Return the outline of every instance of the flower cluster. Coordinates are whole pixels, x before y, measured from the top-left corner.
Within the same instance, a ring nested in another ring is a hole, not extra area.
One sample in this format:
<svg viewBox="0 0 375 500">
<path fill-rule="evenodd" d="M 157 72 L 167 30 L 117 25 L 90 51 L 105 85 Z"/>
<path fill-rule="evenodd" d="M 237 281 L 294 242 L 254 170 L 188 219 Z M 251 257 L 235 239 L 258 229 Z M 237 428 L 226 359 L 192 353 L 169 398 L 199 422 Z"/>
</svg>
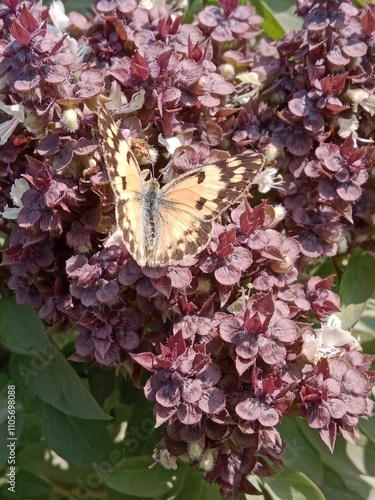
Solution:
<svg viewBox="0 0 375 500">
<path fill-rule="evenodd" d="M 340 2 L 331 1 L 323 2 L 297 1 L 298 11 L 304 18 L 303 29 L 295 33 L 288 33 L 276 45 L 280 59 L 270 64 L 268 53 L 261 54 L 252 71 L 260 73 L 264 85 L 259 97 L 265 102 L 277 102 L 278 116 L 264 111 L 262 123 L 270 132 L 270 143 L 279 148 L 283 148 L 284 155 L 277 160 L 280 165 L 286 164 L 283 204 L 288 208 L 287 225 L 289 230 L 299 241 L 302 253 L 308 257 L 331 256 L 336 255 L 338 251 L 350 245 L 355 237 L 352 226 L 353 218 L 364 186 L 371 172 L 373 147 L 367 145 L 372 135 L 373 98 L 371 93 L 374 86 L 372 44 L 372 31 L 375 25 L 375 12 L 372 5 L 367 11 L 355 8 L 350 1 Z M 367 230 L 368 235 L 372 230 L 371 225 Z"/>
<path fill-rule="evenodd" d="M 279 457 L 283 446 L 277 427 L 287 414 L 304 416 L 332 451 L 338 433 L 353 441 L 359 418 L 371 415 L 371 357 L 363 355 L 357 342 L 332 319 L 339 308 L 339 297 L 331 290 L 333 278 L 305 277 L 306 265 L 317 257 L 336 256 L 339 248 L 356 244 L 355 218 L 362 220 L 361 240 L 373 230 L 372 147 L 367 145 L 373 132 L 374 98 L 373 32 L 375 27 L 375 6 L 358 10 L 349 0 L 297 1 L 298 13 L 305 18 L 303 28 L 274 43 L 255 42 L 262 21 L 251 6 L 231 0 L 201 10 L 193 24 L 187 24 L 166 5 L 148 6 L 133 0 L 96 1 L 90 20 L 73 11 L 69 17 L 56 13 L 57 1 L 50 10 L 27 0 L 5 0 L 0 7 L 0 149 L 1 229 L 9 235 L 9 246 L 4 250 L 1 273 L 10 273 L 8 285 L 20 303 L 31 305 L 55 330 L 72 324 L 78 332 L 75 359 L 112 367 L 125 363 L 131 374 L 141 367 L 152 373 L 144 388 L 147 399 L 154 402 L 156 423 L 166 429 L 157 456 L 160 462 L 171 467 L 183 453 L 203 470 L 207 479 L 220 485 L 223 497 L 229 499 L 236 490 L 256 493 L 246 475 L 268 475 L 282 465 Z M 156 175 L 162 174 L 165 182 L 196 167 L 254 147 L 275 163 L 253 180 L 267 198 L 244 201 L 213 224 L 211 242 L 199 255 L 175 265 L 157 268 L 139 267 L 128 250 L 124 240 L 112 231 L 115 221 L 113 197 L 102 155 L 96 113 L 99 101 L 121 119 L 119 126 L 142 166 L 151 157 Z M 314 321 L 322 322 L 322 328 L 314 329 Z M 56 27 L 48 27 L 48 15 Z"/>
</svg>

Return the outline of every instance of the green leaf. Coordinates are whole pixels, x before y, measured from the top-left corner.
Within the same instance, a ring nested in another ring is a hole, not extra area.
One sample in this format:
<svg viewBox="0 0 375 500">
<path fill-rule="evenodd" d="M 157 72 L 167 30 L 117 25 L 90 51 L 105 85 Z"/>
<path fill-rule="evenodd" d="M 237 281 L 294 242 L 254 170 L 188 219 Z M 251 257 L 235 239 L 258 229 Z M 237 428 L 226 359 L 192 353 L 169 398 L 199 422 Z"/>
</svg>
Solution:
<svg viewBox="0 0 375 500">
<path fill-rule="evenodd" d="M 25 470 L 21 470 L 17 471 L 16 478 L 16 490 L 18 498 L 23 499 L 49 500 L 52 488 L 49 484 L 42 479 L 36 475 Z"/>
<path fill-rule="evenodd" d="M 359 426 L 362 432 L 374 443 L 375 443 L 375 418 L 370 418 L 366 420 L 364 419 L 359 420 L 361 421 Z"/>
<path fill-rule="evenodd" d="M 203 477 L 201 472 L 195 468 L 189 468 L 182 486 L 176 495 L 174 500 L 221 500 L 221 497 L 218 485 L 212 485 L 206 481 Z"/>
<path fill-rule="evenodd" d="M 355 325 L 352 331 L 352 334 L 355 338 L 359 338 L 362 347 L 365 353 L 370 354 L 375 354 L 375 302 L 374 298 L 372 298 L 367 302 L 366 307 L 359 321 Z"/>
<path fill-rule="evenodd" d="M 194 16 L 198 14 L 202 8 L 203 4 L 203 0 L 189 0 L 188 5 L 188 7 L 184 16 L 183 21 L 184 24 L 192 23 Z"/>
<path fill-rule="evenodd" d="M 139 498 L 134 496 L 124 494 L 111 489 L 107 487 L 106 488 L 106 500 L 139 500 Z"/>
<path fill-rule="evenodd" d="M 263 479 L 264 488 L 273 500 L 283 500 L 287 499 L 294 500 L 301 500 L 305 499 L 314 500 L 325 500 L 325 497 L 318 487 L 306 476 L 302 473 L 288 468 L 286 467 L 284 470 L 273 476 Z"/>
<path fill-rule="evenodd" d="M 217 485 L 212 485 L 203 479 L 202 472 L 194 467 L 189 467 L 187 470 L 187 474 L 183 476 L 180 474 L 178 480 L 168 494 L 161 497 L 164 498 L 170 498 L 176 500 L 221 500 L 222 496 L 220 495 L 219 486 Z M 107 500 L 139 500 L 140 495 L 136 494 L 135 495 L 125 494 L 107 487 Z M 155 494 L 154 498 L 161 498 Z M 181 467 L 186 468 L 185 464 Z"/>
<path fill-rule="evenodd" d="M 51 354 L 51 344 L 45 332 L 44 325 L 34 310 L 28 307 L 18 304 L 9 298 L 0 298 L 0 341 L 11 351 L 18 354 L 33 355 L 41 352 L 45 358 Z"/>
<path fill-rule="evenodd" d="M 79 2 L 76 0 L 65 0 L 64 3 L 66 12 L 68 13 L 72 11 L 76 11 L 84 15 L 86 15 L 92 11 L 92 1 L 90 0 L 79 0 Z"/>
<path fill-rule="evenodd" d="M 295 0 L 262 0 L 262 2 L 269 10 L 286 33 L 287 32 L 293 30 L 299 30 L 302 26 L 303 20 L 295 14 L 295 9 L 296 7 Z M 251 1 L 252 4 L 255 5 L 252 0 Z"/>
<path fill-rule="evenodd" d="M 264 30 L 266 34 L 270 36 L 273 40 L 277 40 L 283 37 L 285 33 L 284 29 L 278 21 L 275 15 L 269 7 L 261 0 L 251 0 L 251 4 L 255 7 L 257 14 L 263 17 L 264 20 L 261 26 Z"/>
<path fill-rule="evenodd" d="M 298 469 L 300 469 L 312 450 L 314 450 L 319 453 L 319 458 L 315 461 L 320 464 L 323 471 L 322 479 L 314 479 L 314 468 L 307 470 L 306 475 L 312 479 L 321 490 L 327 499 L 332 500 L 367 500 L 375 496 L 375 443 L 364 436 L 357 440 L 356 445 L 346 442 L 342 437 L 338 437 L 333 455 L 331 454 L 326 446 L 321 440 L 317 431 L 310 428 L 305 419 L 294 419 L 296 424 L 300 429 L 309 445 L 300 454 L 300 460 Z"/>
<path fill-rule="evenodd" d="M 340 286 L 340 295 L 342 310 L 338 315 L 343 323 L 343 328 L 351 328 L 361 317 L 365 309 L 368 300 L 374 295 L 375 289 L 375 260 L 373 256 L 357 247 L 353 253 L 343 274 Z"/>
<path fill-rule="evenodd" d="M 320 456 L 318 451 L 316 451 L 307 438 L 299 425 L 299 419 L 295 418 L 284 417 L 282 422 L 278 429 L 285 444 L 285 447 L 281 456 L 284 465 L 304 473 L 312 480 L 319 485 L 323 480 L 323 469 L 320 460 Z"/>
<path fill-rule="evenodd" d="M 17 467 L 28 471 L 34 474 L 42 477 L 52 483 L 64 485 L 72 490 L 87 483 L 91 478 L 90 473 L 97 477 L 96 473 L 91 471 L 87 468 L 81 468 L 71 464 L 66 464 L 62 458 L 55 455 L 44 437 L 42 441 L 24 445 L 19 450 L 17 454 Z M 92 495 L 82 495 L 79 500 L 92 498 Z M 96 489 L 99 487 L 95 484 Z"/>
<path fill-rule="evenodd" d="M 306 272 L 310 276 L 318 276 L 321 278 L 326 278 L 333 275 L 334 277 L 334 281 L 333 285 L 331 289 L 334 292 L 338 294 L 339 292 L 338 288 L 339 286 L 339 282 L 337 276 L 337 269 L 334 264 L 333 260 L 330 258 L 318 259 L 311 262 L 308 266 Z"/>
<path fill-rule="evenodd" d="M 35 398 L 35 410 L 37 417 L 39 426 L 46 440 L 51 448 L 61 457 L 67 461 L 79 467 L 92 467 L 94 463 L 101 465 L 110 459 L 111 449 L 111 443 L 105 422 L 100 421 L 77 418 L 57 410 L 54 406 L 46 403 L 39 398 Z M 111 469 L 114 464 L 110 464 Z"/>
<path fill-rule="evenodd" d="M 124 447 L 127 457 L 133 456 L 146 455 L 151 456 L 153 450 L 162 437 L 162 432 L 160 428 L 155 429 L 155 418 L 153 414 L 153 405 L 144 399 L 133 407 L 127 421 L 126 438 L 124 442 Z"/>
<path fill-rule="evenodd" d="M 6 465 L 8 457 L 8 448 L 3 444 L 7 442 L 8 433 L 7 420 L 7 406 L 6 401 L 0 399 L 0 413 L 1 417 L 0 426 L 0 441 L 2 444 L 0 447 L 0 470 Z"/>
<path fill-rule="evenodd" d="M 8 247 L 8 235 L 0 231 L 0 249 L 4 249 Z"/>
<path fill-rule="evenodd" d="M 320 488 L 326 498 L 332 500 L 367 500 L 375 496 L 375 444 L 373 439 L 369 439 L 362 434 L 355 445 L 346 442 L 340 435 L 337 439 L 335 449 L 332 455 L 321 439 L 317 431 L 310 428 L 305 419 L 297 418 L 284 418 L 280 429 L 283 440 L 286 444 L 282 457 L 283 461 L 289 468 L 293 468 L 302 472 Z M 374 437 L 374 418 L 367 421 L 361 421 L 370 436 Z"/>
<path fill-rule="evenodd" d="M 65 7 L 65 12 L 68 13 L 72 11 L 80 12 L 81 14 L 86 15 L 91 12 L 92 8 L 92 1 L 90 0 L 63 0 L 63 3 Z M 45 5 L 50 6 L 52 2 L 52 0 L 46 0 L 42 3 Z"/>
<path fill-rule="evenodd" d="M 114 490 L 143 499 L 148 498 L 155 498 L 161 495 L 169 494 L 173 489 L 177 482 L 183 481 L 188 469 L 185 464 L 179 464 L 178 470 L 167 470 L 158 464 L 151 468 L 148 467 L 153 464 L 153 459 L 149 456 L 138 456 L 129 458 L 125 460 L 111 472 L 105 479 L 105 484 Z"/>
<path fill-rule="evenodd" d="M 101 419 L 108 420 L 112 418 L 102 410 L 86 387 L 82 384 L 81 380 L 68 362 L 55 347 L 52 356 L 46 359 L 41 356 L 32 356 L 12 355 L 11 364 L 11 370 L 22 377 L 23 382 L 28 389 L 42 400 L 52 405 L 57 409 L 67 414 L 85 419 Z"/>
<path fill-rule="evenodd" d="M 366 8 L 366 5 L 372 4 L 372 6 L 375 2 L 375 0 L 355 0 L 355 6 L 357 6 L 357 5 L 363 8 Z"/>
<path fill-rule="evenodd" d="M 91 392 L 94 397 L 99 404 L 103 405 L 109 395 L 112 393 L 116 386 L 115 380 L 116 382 L 115 374 L 114 370 L 105 370 L 99 367 L 91 367 L 88 371 L 88 379 Z"/>
</svg>

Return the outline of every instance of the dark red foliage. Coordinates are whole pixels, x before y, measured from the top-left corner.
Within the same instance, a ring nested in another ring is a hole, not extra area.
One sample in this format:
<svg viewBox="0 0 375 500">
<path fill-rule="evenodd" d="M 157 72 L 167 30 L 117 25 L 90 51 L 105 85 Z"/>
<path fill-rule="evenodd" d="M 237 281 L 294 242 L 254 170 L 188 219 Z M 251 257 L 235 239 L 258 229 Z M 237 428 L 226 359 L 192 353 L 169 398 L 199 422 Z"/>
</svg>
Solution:
<svg viewBox="0 0 375 500">
<path fill-rule="evenodd" d="M 3 211 L 0 229 L 9 235 L 9 246 L 4 250 L 1 269 L 18 301 L 36 308 L 54 330 L 70 324 L 78 331 L 74 358 L 109 367 L 124 366 L 138 384 L 141 368 L 152 373 L 145 386 L 146 398 L 154 403 L 156 426 L 165 425 L 160 449 L 175 458 L 187 452 L 192 463 L 200 465 L 208 481 L 220 484 L 223 498 L 231 498 L 236 489 L 249 494 L 258 493 L 246 478 L 249 473 L 265 477 L 281 466 L 282 441 L 277 428 L 287 414 L 304 416 L 331 450 L 339 433 L 352 441 L 359 418 L 370 416 L 373 375 L 369 370 L 371 358 L 363 355 L 354 339 L 332 345 L 323 343 L 329 317 L 340 309 L 339 298 L 332 290 L 333 278 L 306 277 L 307 265 L 320 257 L 332 257 L 361 245 L 373 249 L 374 217 L 373 147 L 369 145 L 374 135 L 374 52 L 375 6 L 359 9 L 346 0 L 298 0 L 297 11 L 303 18 L 303 29 L 288 33 L 277 42 L 255 41 L 262 20 L 251 6 L 228 0 L 202 10 L 193 24 L 182 24 L 184 14 L 159 5 L 147 10 L 133 0 L 97 1 L 91 19 L 70 12 L 71 27 L 47 31 L 48 10 L 38 2 L 6 0 L 0 6 L 0 75 L 4 91 L 0 103 L 0 205 Z M 115 223 L 113 197 L 100 146 L 96 114 L 99 100 L 107 103 L 142 167 L 153 155 L 155 176 L 166 182 L 192 169 L 239 153 L 248 147 L 260 150 L 273 165 L 254 178 L 251 206 L 245 199 L 213 224 L 211 242 L 200 254 L 177 265 L 156 268 L 140 267 L 112 228 Z M 322 339 L 313 325 L 316 321 L 322 322 Z"/>
</svg>

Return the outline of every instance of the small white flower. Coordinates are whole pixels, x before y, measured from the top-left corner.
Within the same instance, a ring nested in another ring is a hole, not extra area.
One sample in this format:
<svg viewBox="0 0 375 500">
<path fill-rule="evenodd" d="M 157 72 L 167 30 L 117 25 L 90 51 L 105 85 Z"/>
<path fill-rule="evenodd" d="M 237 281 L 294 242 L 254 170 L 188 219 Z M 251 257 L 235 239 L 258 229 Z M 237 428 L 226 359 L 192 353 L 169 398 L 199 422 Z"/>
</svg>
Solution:
<svg viewBox="0 0 375 500">
<path fill-rule="evenodd" d="M 241 311 L 245 310 L 247 301 L 248 301 L 252 288 L 253 290 L 253 286 L 250 282 L 245 286 L 241 286 L 238 292 L 238 296 L 234 302 L 227 307 L 228 311 L 234 314 Z"/>
<path fill-rule="evenodd" d="M 24 105 L 20 104 L 7 105 L 0 101 L 0 110 L 6 113 L 12 117 L 11 119 L 6 121 L 0 125 L 0 145 L 5 144 L 18 124 L 24 122 L 25 118 L 24 109 Z"/>
<path fill-rule="evenodd" d="M 71 41 L 69 48 L 69 52 L 76 53 L 77 55 L 77 62 L 83 62 L 83 61 L 86 56 L 92 52 L 92 48 L 87 44 L 83 44 L 79 46 L 78 45 L 75 39 L 71 38 L 72 37 L 67 37 L 68 40 L 69 38 L 69 42 Z M 74 51 L 76 47 L 76 51 L 74 52 Z"/>
<path fill-rule="evenodd" d="M 319 348 L 320 342 L 319 342 L 314 334 L 309 334 L 304 340 L 301 352 L 309 361 L 315 364 L 319 361 L 322 356 L 320 352 L 319 353 Z"/>
<path fill-rule="evenodd" d="M 124 421 L 122 421 L 120 425 L 120 428 L 117 435 L 114 439 L 115 444 L 116 443 L 120 443 L 123 442 L 125 438 L 128 425 L 128 422 Z"/>
<path fill-rule="evenodd" d="M 113 82 L 111 88 L 110 99 L 111 100 L 104 104 L 107 109 L 112 111 L 116 114 L 121 114 L 125 115 L 130 114 L 142 108 L 145 100 L 145 92 L 144 88 L 132 95 L 130 102 L 127 99 L 125 95 L 121 90 L 117 82 Z"/>
<path fill-rule="evenodd" d="M 258 184 L 259 187 L 258 190 L 261 193 L 265 193 L 269 192 L 273 188 L 281 190 L 281 191 L 285 189 L 281 186 L 284 182 L 281 176 L 276 168 L 267 168 L 257 174 L 256 175 L 253 180 L 253 184 Z"/>
<path fill-rule="evenodd" d="M 191 461 L 200 459 L 202 456 L 204 449 L 204 447 L 200 441 L 195 441 L 193 442 L 188 444 L 188 448 L 187 450 L 189 457 Z"/>
<path fill-rule="evenodd" d="M 328 347 L 333 346 L 342 346 L 353 342 L 357 343 L 356 339 L 352 336 L 350 332 L 342 329 L 341 326 L 342 323 L 338 316 L 333 314 L 328 317 L 327 323 L 322 323 L 322 328 L 315 330 L 317 338 L 321 340 L 322 344 L 323 345 Z"/>
<path fill-rule="evenodd" d="M 1 110 L 13 117 L 14 117 L 20 122 L 24 121 L 25 116 L 24 111 L 24 105 L 20 104 L 7 105 L 0 101 L 0 110 Z"/>
<path fill-rule="evenodd" d="M 243 88 L 243 84 L 247 85 L 249 84 L 253 85 L 254 88 L 250 91 L 243 94 L 235 95 L 233 98 L 233 102 L 243 106 L 249 102 L 257 97 L 262 86 L 262 82 L 260 80 L 258 72 L 244 72 L 235 76 L 240 82 L 237 87 L 239 89 Z"/>
<path fill-rule="evenodd" d="M 8 207 L 8 205 L 6 204 L 2 213 L 0 213 L 1 216 L 6 219 L 13 220 L 17 219 L 19 213 L 21 209 L 22 208 L 14 207 Z"/>
<path fill-rule="evenodd" d="M 154 2 L 151 0 L 140 0 L 139 3 L 139 7 L 149 10 L 151 10 L 154 6 Z"/>
<path fill-rule="evenodd" d="M 23 206 L 21 199 L 24 193 L 30 188 L 29 184 L 26 179 L 22 178 L 18 178 L 20 179 L 16 179 L 11 189 L 10 194 L 14 204 L 20 207 L 24 207 Z"/>
<path fill-rule="evenodd" d="M 244 105 L 245 105 L 250 101 L 256 96 L 256 93 L 253 91 L 240 95 L 237 95 L 233 97 L 233 102 L 243 106 Z"/>
<path fill-rule="evenodd" d="M 8 120 L 0 125 L 0 145 L 1 145 L 5 144 L 14 130 L 17 126 L 19 122 L 16 118 L 12 118 L 11 120 Z"/>
<path fill-rule="evenodd" d="M 65 8 L 63 2 L 60 0 L 54 0 L 51 4 L 49 11 L 49 16 L 53 24 L 58 32 L 65 32 L 66 28 L 71 24 L 69 17 L 65 13 Z"/>
<path fill-rule="evenodd" d="M 28 182 L 24 178 L 16 179 L 11 189 L 10 193 L 13 203 L 16 207 L 10 208 L 6 205 L 2 214 L 2 217 L 8 219 L 16 219 L 19 213 L 23 206 L 21 199 L 23 195 L 26 191 L 30 189 Z"/>
<path fill-rule="evenodd" d="M 120 113 L 123 114 L 129 114 L 142 108 L 145 100 L 145 91 L 146 90 L 142 89 L 140 91 L 132 95 L 132 97 L 129 103 L 125 104 L 121 107 Z"/>
<path fill-rule="evenodd" d="M 111 85 L 111 89 L 109 97 L 109 101 L 105 103 L 105 107 L 109 110 L 112 111 L 117 114 L 120 113 L 121 108 L 122 104 L 127 102 L 127 100 L 125 95 L 121 90 L 119 84 L 115 81 L 113 81 Z"/>
<path fill-rule="evenodd" d="M 149 152 L 149 159 L 152 166 L 156 166 L 155 165 L 159 156 L 159 153 L 157 149 L 153 147 L 150 147 Z"/>
<path fill-rule="evenodd" d="M 91 53 L 92 49 L 87 43 L 83 43 L 79 46 L 76 39 L 68 35 L 65 39 L 64 48 L 65 52 L 73 54 L 76 58 L 76 63 L 82 63 L 87 55 Z"/>
<path fill-rule="evenodd" d="M 154 458 L 155 462 L 149 466 L 149 468 L 153 468 L 157 463 L 160 463 L 165 469 L 170 470 L 176 470 L 177 468 L 177 457 L 176 457 L 170 453 L 167 449 L 154 449 L 154 451 L 152 457 Z"/>
<path fill-rule="evenodd" d="M 250 71 L 252 72 L 247 72 L 239 73 L 236 77 L 241 83 L 245 83 L 254 85 L 259 87 L 262 86 L 258 73 L 254 71 Z"/>
<path fill-rule="evenodd" d="M 229 63 L 225 63 L 221 65 L 220 64 L 219 69 L 221 76 L 223 76 L 225 80 L 230 81 L 231 79 L 232 81 L 235 76 L 235 69 L 233 65 Z"/>
<path fill-rule="evenodd" d="M 176 136 L 169 138 L 165 139 L 161 134 L 159 134 L 158 139 L 159 143 L 164 146 L 165 146 L 167 150 L 170 155 L 174 155 L 173 154 L 177 148 L 183 146 L 185 143 L 185 139 L 183 134 L 177 134 Z"/>
<path fill-rule="evenodd" d="M 359 342 L 352 336 L 350 332 L 342 329 L 341 326 L 341 321 L 336 315 L 332 314 L 328 319 L 326 323 L 321 324 L 322 328 L 315 330 L 315 335 L 311 335 L 305 340 L 302 351 L 305 356 L 312 362 L 317 363 L 322 358 L 328 358 L 338 356 L 343 350 L 341 348 L 346 345 L 350 345 L 356 349 L 360 349 Z"/>
<path fill-rule="evenodd" d="M 286 215 L 287 211 L 285 207 L 282 205 L 278 204 L 273 207 L 274 208 L 275 218 L 277 221 L 278 222 L 284 219 Z"/>
<path fill-rule="evenodd" d="M 341 137 L 345 139 L 346 138 L 357 131 L 359 126 L 359 122 L 355 114 L 354 115 L 353 113 L 351 117 L 347 119 L 343 118 L 338 118 L 339 129 L 338 134 Z"/>
<path fill-rule="evenodd" d="M 104 241 L 103 246 L 107 248 L 111 246 L 112 245 L 117 245 L 124 242 L 122 232 L 120 228 L 116 226 L 113 226 L 112 229 L 111 233 L 108 238 Z"/>
<path fill-rule="evenodd" d="M 78 130 L 80 122 L 80 120 L 77 113 L 74 109 L 65 109 L 62 114 L 60 121 L 63 127 L 64 128 L 68 131 L 72 133 Z"/>
<path fill-rule="evenodd" d="M 357 110 L 358 104 L 364 109 L 372 116 L 375 114 L 375 97 L 373 93 L 367 90 L 361 89 L 347 89 L 346 95 L 353 103 L 353 108 L 355 112 Z"/>
<path fill-rule="evenodd" d="M 212 450 L 211 449 L 207 449 L 202 456 L 202 457 L 199 464 L 199 468 L 204 471 L 206 472 L 212 470 L 215 464 L 215 456 Z"/>
</svg>

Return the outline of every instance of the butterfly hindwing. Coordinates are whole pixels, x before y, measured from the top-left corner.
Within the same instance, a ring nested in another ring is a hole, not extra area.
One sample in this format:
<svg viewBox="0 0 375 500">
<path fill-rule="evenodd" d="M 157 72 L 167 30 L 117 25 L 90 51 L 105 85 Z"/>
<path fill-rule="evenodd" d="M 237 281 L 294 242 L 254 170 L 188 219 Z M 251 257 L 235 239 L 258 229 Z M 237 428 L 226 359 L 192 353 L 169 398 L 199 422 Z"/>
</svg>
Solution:
<svg viewBox="0 0 375 500">
<path fill-rule="evenodd" d="M 199 220 L 190 213 L 173 204 L 163 205 L 162 203 L 159 213 L 155 242 L 152 248 L 147 255 L 147 262 L 149 266 L 157 266 L 170 264 L 194 255 L 206 247 L 210 239 L 212 226 L 212 222 Z"/>
<path fill-rule="evenodd" d="M 161 188 L 155 179 L 144 181 L 137 161 L 120 131 L 106 110 L 102 107 L 98 114 L 99 129 L 103 139 L 103 149 L 108 173 L 115 197 L 117 224 L 121 230 L 125 244 L 135 260 L 142 266 L 158 267 L 174 263 L 196 254 L 206 247 L 210 239 L 213 221 L 242 195 L 251 184 L 254 177 L 264 164 L 264 156 L 258 153 L 246 153 L 218 161 L 186 173 L 168 183 Z"/>
</svg>

